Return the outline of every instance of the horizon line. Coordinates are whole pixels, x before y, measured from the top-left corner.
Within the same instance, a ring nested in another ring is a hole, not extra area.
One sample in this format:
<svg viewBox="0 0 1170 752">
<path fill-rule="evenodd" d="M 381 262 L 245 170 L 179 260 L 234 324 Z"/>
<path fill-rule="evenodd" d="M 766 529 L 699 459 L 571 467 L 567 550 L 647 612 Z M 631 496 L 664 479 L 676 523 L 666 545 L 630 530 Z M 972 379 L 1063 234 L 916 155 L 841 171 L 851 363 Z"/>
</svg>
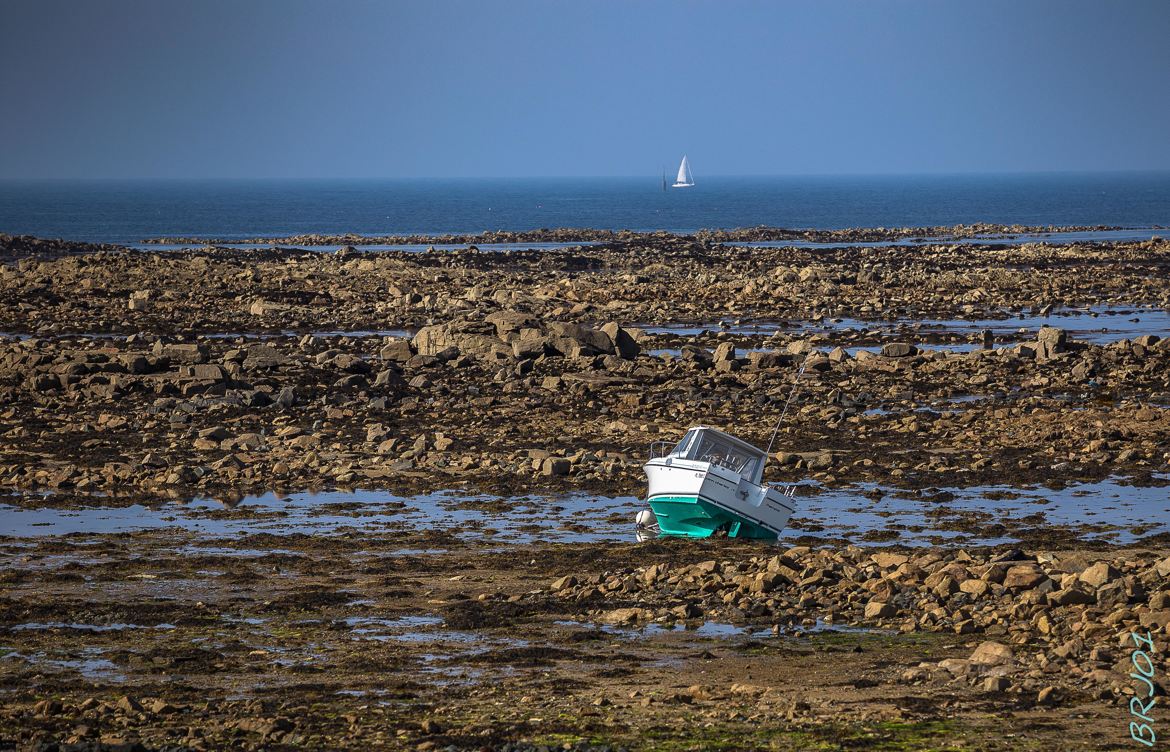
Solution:
<svg viewBox="0 0 1170 752">
<path fill-rule="evenodd" d="M 609 175 L 484 175 L 338 176 L 0 176 L 0 182 L 188 182 L 211 181 L 223 182 L 274 181 L 438 181 L 452 180 L 463 181 L 490 180 L 661 180 L 659 173 Z M 1086 175 L 1159 174 L 1170 173 L 1170 167 L 1155 168 L 1129 168 L 1098 170 L 1086 169 L 1046 170 L 887 172 L 767 173 L 713 173 L 705 175 L 697 183 L 701 184 L 703 179 L 752 178 L 775 178 L 798 179 L 821 178 L 970 177 L 997 177 L 1059 175 Z"/>
</svg>

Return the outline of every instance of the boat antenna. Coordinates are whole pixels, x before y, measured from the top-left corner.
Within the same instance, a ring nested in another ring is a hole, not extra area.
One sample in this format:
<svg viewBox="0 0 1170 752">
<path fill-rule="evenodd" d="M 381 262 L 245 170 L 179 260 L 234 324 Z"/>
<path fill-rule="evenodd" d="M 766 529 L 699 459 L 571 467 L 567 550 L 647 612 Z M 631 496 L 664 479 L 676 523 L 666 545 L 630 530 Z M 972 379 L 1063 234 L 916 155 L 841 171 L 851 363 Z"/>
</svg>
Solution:
<svg viewBox="0 0 1170 752">
<path fill-rule="evenodd" d="M 791 403 L 796 393 L 800 379 L 805 371 L 807 364 L 808 358 L 807 353 L 795 376 L 793 386 L 772 434 L 765 455 L 765 463 L 770 455 L 773 444 Z"/>
</svg>

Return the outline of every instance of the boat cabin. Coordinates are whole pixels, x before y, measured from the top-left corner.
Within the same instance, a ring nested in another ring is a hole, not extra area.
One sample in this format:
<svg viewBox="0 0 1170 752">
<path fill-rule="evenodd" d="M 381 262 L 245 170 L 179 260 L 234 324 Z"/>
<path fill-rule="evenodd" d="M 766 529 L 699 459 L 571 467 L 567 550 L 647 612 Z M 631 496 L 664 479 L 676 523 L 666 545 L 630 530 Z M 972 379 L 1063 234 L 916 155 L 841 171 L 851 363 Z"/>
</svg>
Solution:
<svg viewBox="0 0 1170 752">
<path fill-rule="evenodd" d="M 711 427 L 699 426 L 689 430 L 684 436 L 665 456 L 679 459 L 710 463 L 730 470 L 753 483 L 759 485 L 762 478 L 765 452 L 733 436 Z"/>
</svg>

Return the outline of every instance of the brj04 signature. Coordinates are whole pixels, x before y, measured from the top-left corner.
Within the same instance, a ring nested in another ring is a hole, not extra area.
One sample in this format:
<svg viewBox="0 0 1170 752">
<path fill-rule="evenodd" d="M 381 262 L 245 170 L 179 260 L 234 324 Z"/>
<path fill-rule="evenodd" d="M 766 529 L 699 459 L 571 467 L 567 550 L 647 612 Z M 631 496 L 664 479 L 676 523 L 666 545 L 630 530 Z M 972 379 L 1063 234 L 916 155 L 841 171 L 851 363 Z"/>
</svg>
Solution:
<svg viewBox="0 0 1170 752">
<path fill-rule="evenodd" d="M 1131 720 L 1129 726 L 1131 738 L 1148 747 L 1153 747 L 1157 740 L 1153 724 L 1152 711 L 1156 703 L 1156 696 L 1157 685 L 1154 680 L 1155 672 L 1154 660 L 1151 656 L 1156 653 L 1151 635 L 1148 631 L 1144 637 L 1131 632 L 1136 648 L 1130 658 L 1135 670 L 1128 675 L 1137 681 L 1135 696 L 1131 698 L 1129 704 L 1130 714 L 1139 720 Z"/>
</svg>

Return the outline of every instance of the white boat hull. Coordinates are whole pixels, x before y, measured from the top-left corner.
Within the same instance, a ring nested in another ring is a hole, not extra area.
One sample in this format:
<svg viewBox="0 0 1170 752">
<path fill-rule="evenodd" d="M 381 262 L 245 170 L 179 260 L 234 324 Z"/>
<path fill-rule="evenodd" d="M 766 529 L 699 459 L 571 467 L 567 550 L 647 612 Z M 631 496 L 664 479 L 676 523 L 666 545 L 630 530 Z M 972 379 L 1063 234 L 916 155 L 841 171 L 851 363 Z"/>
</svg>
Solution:
<svg viewBox="0 0 1170 752">
<path fill-rule="evenodd" d="M 722 466 L 706 462 L 667 457 L 650 460 L 644 467 L 649 483 L 647 500 L 654 511 L 663 534 L 704 537 L 722 529 L 740 537 L 774 538 L 784 529 L 794 510 L 789 497 L 774 488 L 759 485 Z"/>
</svg>

